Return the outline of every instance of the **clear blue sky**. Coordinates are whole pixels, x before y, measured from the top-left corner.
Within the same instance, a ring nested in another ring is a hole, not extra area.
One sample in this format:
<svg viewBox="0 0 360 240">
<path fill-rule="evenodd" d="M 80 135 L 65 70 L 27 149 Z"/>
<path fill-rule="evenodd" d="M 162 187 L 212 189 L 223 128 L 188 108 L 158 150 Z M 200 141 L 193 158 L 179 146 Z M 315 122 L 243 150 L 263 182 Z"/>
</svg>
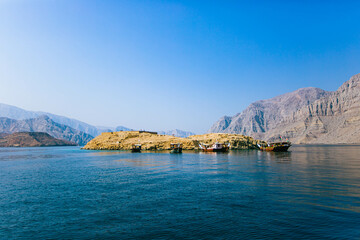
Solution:
<svg viewBox="0 0 360 240">
<path fill-rule="evenodd" d="M 353 75 L 360 72 L 360 1 L 152 1 L 32 0 L 0 0 L 0 102 L 32 110 L 46 111 L 75 118 L 92 124 L 112 126 L 121 125 L 138 129 L 164 130 L 177 128 L 202 133 L 223 115 L 232 115 L 243 110 L 253 101 L 268 98 L 304 87 L 312 86 L 328 90 L 335 90 Z"/>
</svg>

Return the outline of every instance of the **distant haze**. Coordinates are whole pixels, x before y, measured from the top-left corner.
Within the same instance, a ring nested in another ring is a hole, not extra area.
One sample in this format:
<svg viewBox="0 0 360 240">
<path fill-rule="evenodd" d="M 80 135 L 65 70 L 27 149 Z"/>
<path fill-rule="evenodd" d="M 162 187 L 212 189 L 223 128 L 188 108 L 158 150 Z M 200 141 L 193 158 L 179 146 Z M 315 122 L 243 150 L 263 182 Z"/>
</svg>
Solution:
<svg viewBox="0 0 360 240">
<path fill-rule="evenodd" d="M 46 1 L 6 0 L 0 2 L 0 102 L 33 111 L 43 111 L 80 120 L 95 126 L 124 126 L 135 129 L 158 130 L 180 129 L 197 133 L 205 133 L 218 118 L 225 115 L 231 116 L 245 109 L 249 104 L 258 100 L 270 98 L 305 87 L 314 87 L 334 92 L 345 80 L 360 72 L 360 26 L 357 11 L 360 7 L 360 2 L 352 1 L 252 1 L 248 3 L 233 1 L 213 1 L 209 2 L 193 1 L 96 1 L 80 0 Z"/>
</svg>

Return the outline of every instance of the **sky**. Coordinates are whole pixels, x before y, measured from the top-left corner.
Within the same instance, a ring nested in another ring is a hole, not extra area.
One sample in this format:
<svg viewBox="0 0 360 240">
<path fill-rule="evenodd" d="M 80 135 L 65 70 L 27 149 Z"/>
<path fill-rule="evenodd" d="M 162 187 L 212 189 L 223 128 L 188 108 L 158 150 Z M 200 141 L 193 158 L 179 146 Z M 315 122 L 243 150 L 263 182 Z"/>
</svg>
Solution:
<svg viewBox="0 0 360 240">
<path fill-rule="evenodd" d="M 29 110 L 49 112 L 77 119 L 98 126 L 124 126 L 135 129 L 158 130 L 182 129 L 198 133 L 205 133 L 214 122 L 224 115 L 233 115 L 245 109 L 251 102 L 272 97 L 304 87 L 318 87 L 332 92 L 352 76 L 360 72 L 360 1 L 168 1 L 146 0 L 110 1 L 98 0 L 0 0 L 0 102 Z"/>
</svg>

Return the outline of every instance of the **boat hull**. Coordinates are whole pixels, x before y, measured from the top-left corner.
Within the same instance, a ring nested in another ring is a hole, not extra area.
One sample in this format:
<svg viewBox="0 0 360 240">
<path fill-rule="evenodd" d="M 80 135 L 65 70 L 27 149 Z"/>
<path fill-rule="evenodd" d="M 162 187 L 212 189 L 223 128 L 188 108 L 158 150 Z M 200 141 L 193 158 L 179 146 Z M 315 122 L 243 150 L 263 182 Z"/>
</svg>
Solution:
<svg viewBox="0 0 360 240">
<path fill-rule="evenodd" d="M 203 152 L 228 152 L 229 149 L 227 148 L 217 149 L 209 148 L 207 149 L 202 149 Z"/>
<path fill-rule="evenodd" d="M 177 148 L 179 149 L 173 149 L 169 152 L 172 153 L 182 153 L 182 148 Z"/>
<path fill-rule="evenodd" d="M 268 147 L 264 147 L 260 148 L 261 150 L 266 151 L 280 152 L 284 152 L 289 151 L 287 150 L 291 147 L 288 145 L 286 146 L 282 146 Z"/>
</svg>

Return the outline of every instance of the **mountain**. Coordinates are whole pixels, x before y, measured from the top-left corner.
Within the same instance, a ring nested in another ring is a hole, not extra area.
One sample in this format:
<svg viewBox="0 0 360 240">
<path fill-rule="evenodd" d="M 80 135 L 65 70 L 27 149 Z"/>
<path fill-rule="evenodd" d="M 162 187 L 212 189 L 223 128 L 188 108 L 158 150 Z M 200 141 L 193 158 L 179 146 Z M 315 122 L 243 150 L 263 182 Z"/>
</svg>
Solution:
<svg viewBox="0 0 360 240">
<path fill-rule="evenodd" d="M 6 133 L 23 132 L 45 132 L 56 138 L 66 140 L 80 145 L 84 145 L 94 137 L 81 131 L 80 131 L 65 125 L 61 124 L 55 122 L 47 116 L 45 115 L 39 117 L 22 120 L 19 120 L 2 117 L 0 119 L 0 132 Z"/>
<path fill-rule="evenodd" d="M 134 129 L 130 129 L 126 127 L 122 126 L 118 126 L 113 129 L 111 130 L 114 131 L 130 131 Z"/>
<path fill-rule="evenodd" d="M 29 119 L 32 118 L 36 118 L 45 115 L 47 116 L 55 122 L 64 125 L 66 125 L 72 128 L 88 134 L 92 136 L 96 136 L 104 132 L 109 132 L 113 131 L 117 128 L 121 129 L 122 127 L 125 131 L 129 130 L 128 128 L 121 126 L 115 128 L 107 127 L 96 127 L 81 121 L 74 119 L 45 112 L 37 111 L 29 111 L 13 106 L 5 104 L 0 103 L 0 117 L 4 117 L 12 119 L 21 120 Z"/>
<path fill-rule="evenodd" d="M 296 143 L 359 143 L 360 141 L 360 105 L 360 97 L 359 82 L 360 74 L 354 76 L 346 82 L 335 92 L 329 92 L 316 88 L 305 88 L 270 99 L 258 101 L 252 104 L 242 112 L 232 117 L 224 116 L 210 128 L 209 132 L 215 132 L 238 133 L 251 136 L 255 138 L 271 141 L 287 138 Z"/>
<path fill-rule="evenodd" d="M 191 135 L 195 135 L 195 133 L 190 132 L 177 129 L 173 130 L 165 131 L 159 131 L 158 134 L 161 135 L 168 135 L 172 136 L 185 138 L 191 136 Z"/>
<path fill-rule="evenodd" d="M 64 140 L 57 139 L 51 136 L 47 133 L 41 132 L 18 132 L 11 134 L 7 135 L 0 138 L 0 147 L 32 147 L 55 146 L 74 146 L 77 144 Z"/>
<path fill-rule="evenodd" d="M 256 138 L 262 138 L 266 132 L 273 128 L 290 114 L 296 110 L 330 94 L 331 93 L 317 88 L 310 87 L 308 88 L 304 88 L 266 100 L 261 100 L 250 104 L 243 112 L 239 113 L 232 117 L 226 116 L 223 117 L 210 128 L 209 132 L 214 132 L 235 133 L 252 136 Z"/>
<path fill-rule="evenodd" d="M 278 139 L 280 136 L 291 139 L 296 143 L 323 143 L 328 144 L 351 143 L 360 143 L 360 74 L 357 74 L 344 83 L 339 89 L 328 96 L 320 99 L 302 108 L 295 111 L 286 118 L 283 122 L 279 123 L 277 127 L 271 130 L 266 134 L 266 138 L 270 140 Z"/>
</svg>

